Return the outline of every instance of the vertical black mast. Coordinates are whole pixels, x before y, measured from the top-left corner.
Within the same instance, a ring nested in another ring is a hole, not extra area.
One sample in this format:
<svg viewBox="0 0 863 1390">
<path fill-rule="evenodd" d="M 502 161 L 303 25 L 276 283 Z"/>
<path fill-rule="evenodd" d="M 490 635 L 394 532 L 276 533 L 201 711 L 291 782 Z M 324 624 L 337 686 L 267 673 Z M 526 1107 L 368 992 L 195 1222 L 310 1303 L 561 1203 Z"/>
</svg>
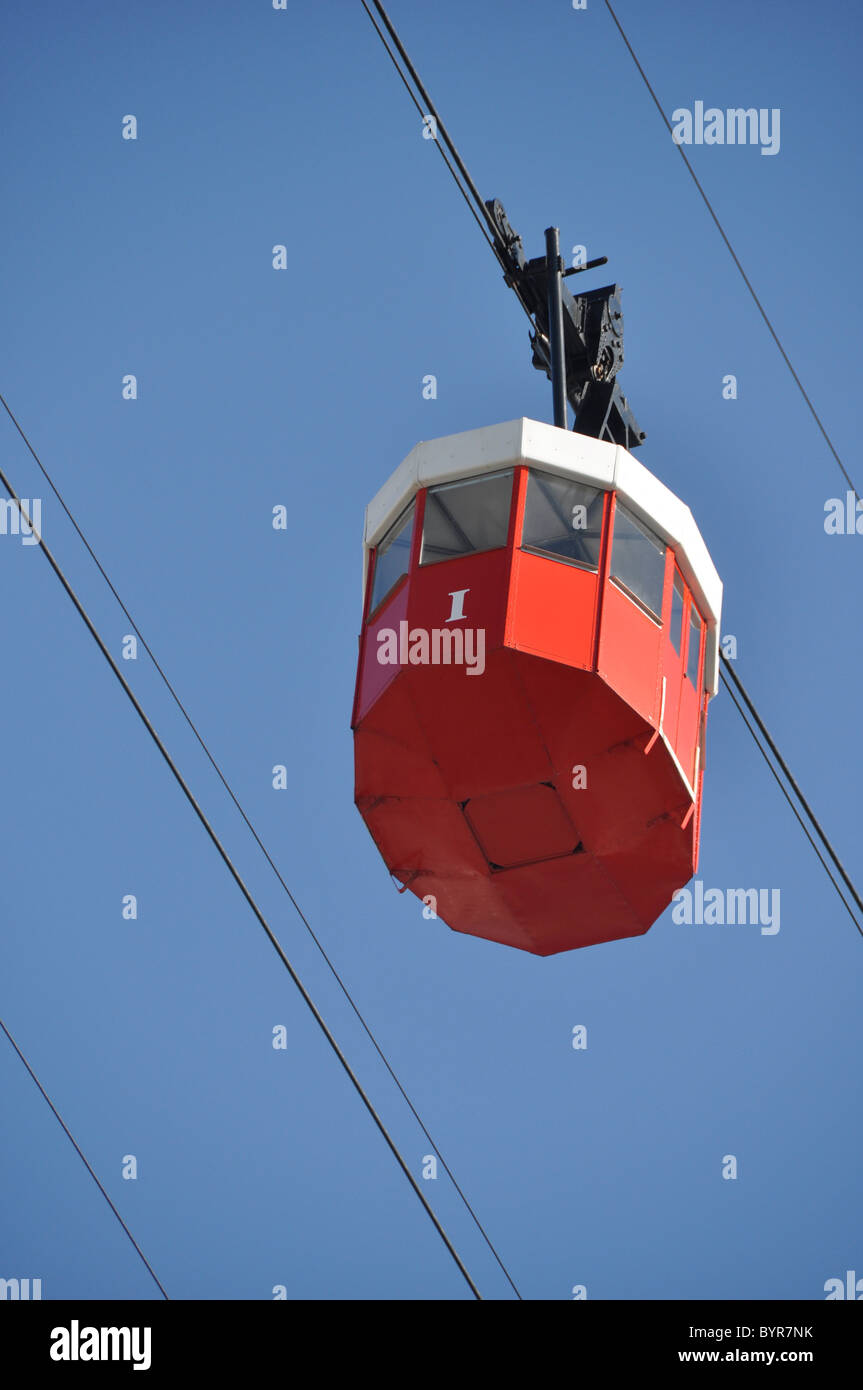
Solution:
<svg viewBox="0 0 863 1390">
<path fill-rule="evenodd" d="M 609 285 L 574 297 L 563 281 L 607 263 L 604 256 L 564 269 L 560 254 L 560 229 L 548 228 L 545 233 L 546 255 L 528 260 L 520 236 L 514 231 L 499 200 L 490 200 L 484 205 L 495 232 L 494 252 L 504 268 L 504 281 L 514 290 L 536 329 L 531 338 L 534 367 L 547 373 L 553 384 L 554 424 L 568 429 L 568 405 L 575 413 L 574 431 L 632 449 L 646 438 L 615 378 L 623 365 L 623 320 L 619 285 Z"/>
<path fill-rule="evenodd" d="M 545 230 L 549 338 L 553 400 L 554 425 L 568 430 L 562 289 L 562 266 L 560 254 L 559 230 L 556 226 Z"/>
</svg>

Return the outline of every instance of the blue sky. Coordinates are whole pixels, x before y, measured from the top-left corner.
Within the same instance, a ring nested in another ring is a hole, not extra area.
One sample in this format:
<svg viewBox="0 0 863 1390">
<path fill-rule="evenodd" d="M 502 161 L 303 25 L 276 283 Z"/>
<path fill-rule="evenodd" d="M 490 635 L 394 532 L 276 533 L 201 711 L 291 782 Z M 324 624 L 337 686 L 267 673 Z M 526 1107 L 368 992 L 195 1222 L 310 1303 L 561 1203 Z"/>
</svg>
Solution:
<svg viewBox="0 0 863 1390">
<path fill-rule="evenodd" d="M 395 890 L 352 802 L 351 708 L 359 619 L 363 506 L 418 440 L 522 416 L 550 419 L 551 387 L 530 365 L 526 323 L 356 0 L 302 3 L 50 4 L 8 14 L 3 48 L 4 204 L 0 386 L 333 958 L 525 1298 L 656 1298 L 821 1298 L 825 1280 L 860 1267 L 859 939 L 724 693 L 710 707 L 699 877 L 709 886 L 781 889 L 781 929 L 676 926 L 667 912 L 646 936 L 543 960 L 452 933 Z M 282 1284 L 291 1298 L 462 1299 L 468 1289 L 37 547 L 0 536 L 6 630 L 3 706 L 1 1012 L 173 1298 L 267 1299 Z M 603 4 L 392 0 L 391 15 L 485 197 L 499 196 L 533 256 L 549 223 L 610 262 L 579 285 L 622 284 L 627 343 L 622 385 L 648 438 L 638 457 L 691 506 L 726 586 L 723 630 L 738 638 L 738 670 L 852 873 L 859 878 L 860 537 L 826 536 L 823 505 L 846 486 L 702 204 Z M 695 104 L 781 109 L 781 149 L 692 146 L 689 156 L 835 444 L 859 486 L 860 181 L 856 178 L 861 17 L 843 3 L 619 3 L 617 12 L 667 112 Z M 158 1292 L 9 1045 L 1 1040 L 0 1277 L 42 1278 L 44 1298 L 151 1298 Z M 418 1176 L 429 1148 L 145 656 L 122 665 Z M 117 658 L 128 626 L 8 420 L 1 420 L 0 453 L 19 495 L 43 498 L 43 532 Z M 486 1296 L 512 1294 L 443 1175 L 423 1187 Z M 273 245 L 288 246 L 289 270 L 272 270 Z M 573 1025 L 588 1026 L 587 1051 L 571 1049 Z M 723 1155 L 738 1157 L 738 1180 L 721 1179 Z M 738 400 L 721 399 L 724 374 L 737 375 Z M 274 505 L 288 506 L 288 530 L 271 529 Z M 137 141 L 120 138 L 124 115 L 138 117 Z M 273 765 L 288 768 L 288 790 L 272 790 Z M 125 374 L 137 375 L 138 400 L 121 399 Z M 425 374 L 438 376 L 438 399 L 422 399 Z M 137 1181 L 120 1176 L 126 1154 L 138 1158 Z M 138 921 L 121 917 L 128 893 L 138 897 Z"/>
</svg>

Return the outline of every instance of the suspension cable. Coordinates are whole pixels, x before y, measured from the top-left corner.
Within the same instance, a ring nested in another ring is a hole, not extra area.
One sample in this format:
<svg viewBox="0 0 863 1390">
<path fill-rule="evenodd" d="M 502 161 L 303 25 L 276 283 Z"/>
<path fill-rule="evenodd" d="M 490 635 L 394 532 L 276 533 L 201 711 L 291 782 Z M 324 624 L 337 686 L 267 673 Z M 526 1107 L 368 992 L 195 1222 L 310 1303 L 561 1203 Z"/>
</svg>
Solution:
<svg viewBox="0 0 863 1390">
<path fill-rule="evenodd" d="M 168 767 L 278 955 L 311 1013 L 414 1191 L 476 1299 L 481 1300 L 482 1296 L 357 1077 L 289 960 L 284 950 L 205 814 L 104 642 L 52 553 L 38 532 L 4 471 L 0 467 L 0 481 L 16 506 L 23 522 L 37 538 L 41 550 L 121 686 Z"/>
</svg>

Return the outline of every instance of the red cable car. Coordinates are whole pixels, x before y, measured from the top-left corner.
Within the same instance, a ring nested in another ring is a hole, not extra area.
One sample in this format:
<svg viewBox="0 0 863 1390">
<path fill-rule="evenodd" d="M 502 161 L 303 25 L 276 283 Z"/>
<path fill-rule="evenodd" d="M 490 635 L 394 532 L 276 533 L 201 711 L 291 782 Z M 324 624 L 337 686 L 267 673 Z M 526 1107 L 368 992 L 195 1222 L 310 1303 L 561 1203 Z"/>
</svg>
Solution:
<svg viewBox="0 0 863 1390">
<path fill-rule="evenodd" d="M 646 932 L 697 868 L 707 702 L 717 689 L 721 582 L 688 508 L 622 447 L 525 418 L 416 445 L 367 508 L 364 540 L 365 600 L 353 718 L 356 804 L 391 874 L 455 930 L 544 955 Z"/>
</svg>

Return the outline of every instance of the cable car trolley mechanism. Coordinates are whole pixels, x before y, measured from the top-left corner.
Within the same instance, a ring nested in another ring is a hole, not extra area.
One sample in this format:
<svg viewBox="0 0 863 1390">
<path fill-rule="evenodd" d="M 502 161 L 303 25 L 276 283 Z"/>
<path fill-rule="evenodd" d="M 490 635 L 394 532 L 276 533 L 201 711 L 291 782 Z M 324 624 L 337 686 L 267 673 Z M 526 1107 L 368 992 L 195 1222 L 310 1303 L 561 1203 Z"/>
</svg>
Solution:
<svg viewBox="0 0 863 1390">
<path fill-rule="evenodd" d="M 575 297 L 566 290 L 555 228 L 546 232 L 546 258 L 528 262 L 499 202 L 486 204 L 499 233 L 498 254 L 508 281 L 533 319 L 533 362 L 553 380 L 555 425 L 521 418 L 416 445 L 367 506 L 364 539 L 364 608 L 353 716 L 356 804 L 391 874 L 453 929 L 542 955 L 645 933 L 697 868 L 708 700 L 717 691 L 722 585 L 690 510 L 629 452 L 645 439 L 615 379 L 623 359 L 620 293 L 617 285 Z M 567 401 L 576 411 L 575 428 L 568 430 Z"/>
</svg>

